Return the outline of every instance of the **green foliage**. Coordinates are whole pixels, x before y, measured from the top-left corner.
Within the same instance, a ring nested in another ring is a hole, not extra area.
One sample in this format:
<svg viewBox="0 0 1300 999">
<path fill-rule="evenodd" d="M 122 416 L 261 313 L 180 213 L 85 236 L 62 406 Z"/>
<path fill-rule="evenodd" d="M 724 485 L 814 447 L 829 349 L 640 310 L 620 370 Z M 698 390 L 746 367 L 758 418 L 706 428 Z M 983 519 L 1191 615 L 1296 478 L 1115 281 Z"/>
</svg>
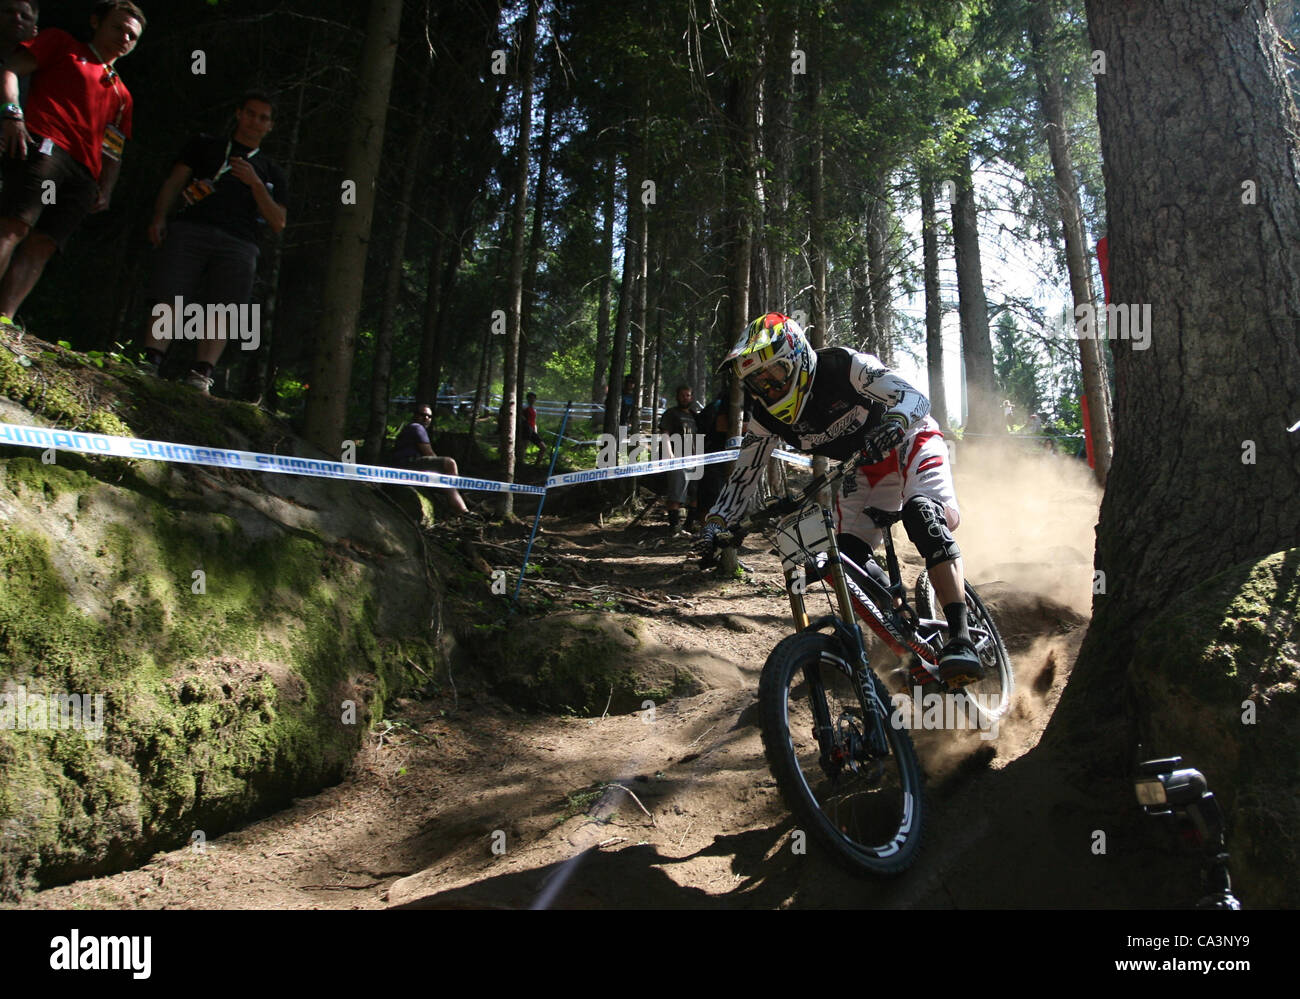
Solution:
<svg viewBox="0 0 1300 999">
<path fill-rule="evenodd" d="M 1014 404 L 1019 423 L 1024 423 L 1030 413 L 1041 410 L 1040 362 L 1031 344 L 1019 338 L 1016 320 L 1008 313 L 1003 313 L 997 321 L 994 332 L 994 366 L 999 391 Z"/>
</svg>

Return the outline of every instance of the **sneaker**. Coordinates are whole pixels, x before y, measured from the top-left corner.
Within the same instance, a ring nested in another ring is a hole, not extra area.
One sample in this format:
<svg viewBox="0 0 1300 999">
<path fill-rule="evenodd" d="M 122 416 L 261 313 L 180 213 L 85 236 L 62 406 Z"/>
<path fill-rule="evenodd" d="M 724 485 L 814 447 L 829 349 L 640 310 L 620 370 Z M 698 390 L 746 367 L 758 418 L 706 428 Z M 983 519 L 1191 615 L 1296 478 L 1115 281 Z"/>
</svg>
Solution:
<svg viewBox="0 0 1300 999">
<path fill-rule="evenodd" d="M 210 394 L 210 389 L 214 382 L 212 378 L 204 376 L 196 371 L 191 370 L 184 380 L 185 384 L 198 390 L 203 394 Z"/>
<path fill-rule="evenodd" d="M 951 687 L 965 685 L 979 679 L 981 675 L 981 665 L 975 646 L 966 639 L 954 638 L 940 651 L 939 666 L 939 678 Z"/>
</svg>

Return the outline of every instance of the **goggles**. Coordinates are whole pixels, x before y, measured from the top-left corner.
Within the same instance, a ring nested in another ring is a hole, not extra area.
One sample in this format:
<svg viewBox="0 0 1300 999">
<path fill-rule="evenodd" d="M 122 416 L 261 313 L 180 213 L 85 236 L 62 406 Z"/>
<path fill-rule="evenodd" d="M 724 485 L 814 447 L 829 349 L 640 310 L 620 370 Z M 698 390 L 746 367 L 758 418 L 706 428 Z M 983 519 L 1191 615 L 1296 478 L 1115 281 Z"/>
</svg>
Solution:
<svg viewBox="0 0 1300 999">
<path fill-rule="evenodd" d="M 778 361 L 746 377 L 744 382 L 752 394 L 769 402 L 776 402 L 786 394 L 791 378 L 789 362 Z"/>
</svg>

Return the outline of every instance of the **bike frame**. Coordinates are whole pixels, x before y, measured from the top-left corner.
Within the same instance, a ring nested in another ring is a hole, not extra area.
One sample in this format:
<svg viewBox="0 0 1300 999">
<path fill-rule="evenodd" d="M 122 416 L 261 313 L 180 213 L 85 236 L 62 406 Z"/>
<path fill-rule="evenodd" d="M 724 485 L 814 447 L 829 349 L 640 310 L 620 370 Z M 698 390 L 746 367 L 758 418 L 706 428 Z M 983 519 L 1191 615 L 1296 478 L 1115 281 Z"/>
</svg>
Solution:
<svg viewBox="0 0 1300 999">
<path fill-rule="evenodd" d="M 845 560 L 837 545 L 832 512 L 828 507 L 821 507 L 822 519 L 828 541 L 827 564 L 839 614 L 810 620 L 803 594 L 796 581 L 804 574 L 804 569 L 785 567 L 784 574 L 793 617 L 799 631 L 819 631 L 830 624 L 840 642 L 847 662 L 854 664 L 850 675 L 866 722 L 866 732 L 872 752 L 877 755 L 888 755 L 889 745 L 884 726 L 888 724 L 889 711 L 879 698 L 870 679 L 870 669 L 861 627 L 857 623 L 850 583 L 844 570 Z M 812 699 L 817 740 L 821 750 L 820 765 L 829 776 L 833 776 L 843 762 L 832 758 L 830 748 L 835 746 L 834 723 L 829 716 L 823 684 L 818 670 L 805 666 L 805 681 L 814 695 Z"/>
<path fill-rule="evenodd" d="M 919 619 L 907 600 L 892 539 L 892 524 L 897 518 L 883 510 L 878 520 L 883 531 L 890 586 L 885 588 L 839 550 L 832 509 L 815 499 L 822 489 L 833 488 L 854 469 L 855 460 L 844 461 L 836 472 L 818 476 L 798 497 L 779 505 L 787 517 L 781 524 L 787 532 L 799 520 L 797 514 L 816 502 L 826 539 L 826 562 L 818 578 L 830 581 L 837 613 L 810 619 L 805 598 L 808 569 L 804 565 L 782 566 L 793 619 L 797 632 L 818 631 L 831 627 L 841 646 L 846 663 L 854 664 L 846 673 L 853 682 L 866 724 L 866 733 L 872 753 L 886 756 L 890 750 L 885 728 L 891 715 L 875 692 L 860 619 L 900 657 L 916 655 L 911 671 L 913 681 L 920 685 L 937 680 L 937 657 L 922 628 L 940 635 L 948 623 L 932 618 Z M 805 667 L 805 680 L 811 692 L 822 768 L 832 777 L 842 762 L 831 757 L 830 748 L 835 746 L 834 723 L 830 718 L 819 670 Z M 895 613 L 887 612 L 896 598 L 902 601 L 900 609 L 914 622 L 911 629 L 900 627 Z M 746 518 L 746 528 L 755 526 L 759 518 Z M 729 533 L 727 543 L 739 543 Z"/>
</svg>

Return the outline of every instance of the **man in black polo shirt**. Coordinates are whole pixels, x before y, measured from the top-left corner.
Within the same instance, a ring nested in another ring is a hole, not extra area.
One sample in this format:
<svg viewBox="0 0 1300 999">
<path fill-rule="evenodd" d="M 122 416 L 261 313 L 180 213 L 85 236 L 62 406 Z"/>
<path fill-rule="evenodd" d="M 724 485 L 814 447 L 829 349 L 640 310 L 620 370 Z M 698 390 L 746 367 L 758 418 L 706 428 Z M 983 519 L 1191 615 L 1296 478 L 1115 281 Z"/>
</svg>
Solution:
<svg viewBox="0 0 1300 999">
<path fill-rule="evenodd" d="M 229 137 L 195 136 L 188 141 L 157 197 L 149 237 L 154 246 L 161 247 L 151 293 L 156 302 L 147 340 L 147 368 L 156 374 L 172 339 L 199 339 L 196 361 L 185 382 L 206 394 L 211 387 L 213 370 L 228 339 L 240 339 L 243 349 L 255 349 L 261 340 L 255 310 L 230 308 L 249 304 L 257 267 L 259 226 L 266 224 L 276 235 L 286 227 L 287 181 L 282 171 L 259 147 L 273 125 L 273 109 L 268 95 L 256 91 L 245 94 L 238 106 L 235 129 Z M 185 205 L 169 224 L 167 214 L 180 195 Z M 237 310 L 241 328 L 251 324 L 254 328 L 229 329 Z M 190 306 L 203 307 L 203 317 Z"/>
<path fill-rule="evenodd" d="M 432 449 L 427 430 L 432 421 L 433 411 L 428 404 L 418 404 L 414 410 L 411 421 L 400 433 L 395 443 L 391 458 L 393 466 L 433 472 L 454 476 L 459 475 L 457 464 L 453 458 L 437 456 Z M 455 488 L 444 490 L 458 516 L 468 515 L 469 511 L 462 497 Z"/>
<path fill-rule="evenodd" d="M 671 447 L 665 446 L 663 457 L 679 457 L 700 452 L 694 443 L 697 431 L 696 415 L 692 406 L 694 392 L 689 385 L 679 385 L 676 390 L 677 406 L 664 412 L 660 419 L 659 428 L 661 433 L 668 436 Z M 682 468 L 666 472 L 668 524 L 670 533 L 676 533 L 681 523 L 681 509 L 684 504 L 690 505 L 694 498 L 694 482 L 688 478 L 688 469 Z"/>
</svg>

